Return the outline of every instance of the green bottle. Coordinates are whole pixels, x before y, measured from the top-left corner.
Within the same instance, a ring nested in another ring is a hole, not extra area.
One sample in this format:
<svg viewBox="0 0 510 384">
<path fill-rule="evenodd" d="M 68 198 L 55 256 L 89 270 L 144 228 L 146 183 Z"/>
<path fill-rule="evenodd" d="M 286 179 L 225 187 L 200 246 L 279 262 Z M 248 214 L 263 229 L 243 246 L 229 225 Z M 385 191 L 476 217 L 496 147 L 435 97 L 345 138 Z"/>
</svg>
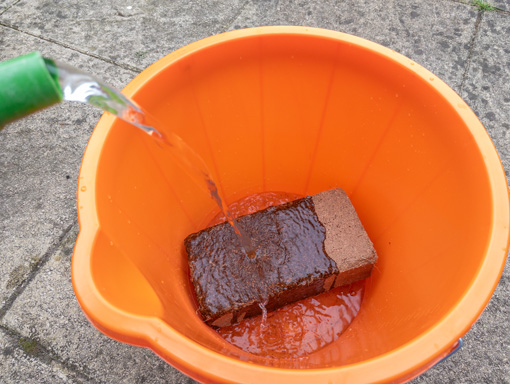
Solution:
<svg viewBox="0 0 510 384">
<path fill-rule="evenodd" d="M 32 53 L 5 61 L 0 63 L 0 131 L 5 124 L 37 111 L 62 101 L 63 97 L 62 91 L 58 82 L 58 78 L 55 72 L 51 73 L 48 68 L 54 65 L 51 60 L 43 58 L 39 52 L 32 52 Z"/>
</svg>

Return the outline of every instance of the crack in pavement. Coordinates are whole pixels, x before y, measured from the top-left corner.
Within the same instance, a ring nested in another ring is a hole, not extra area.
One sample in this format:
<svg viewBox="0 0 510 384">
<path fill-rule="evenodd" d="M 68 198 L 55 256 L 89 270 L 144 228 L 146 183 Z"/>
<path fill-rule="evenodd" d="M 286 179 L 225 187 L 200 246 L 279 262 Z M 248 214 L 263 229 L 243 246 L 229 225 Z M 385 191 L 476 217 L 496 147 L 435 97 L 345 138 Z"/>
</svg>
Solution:
<svg viewBox="0 0 510 384">
<path fill-rule="evenodd" d="M 246 7 L 250 0 L 246 0 L 239 8 L 239 9 L 235 14 L 230 20 L 226 22 L 221 30 L 223 32 L 228 31 L 239 17 L 242 13 Z"/>
<path fill-rule="evenodd" d="M 53 366 L 65 372 L 71 373 L 72 379 L 78 382 L 89 383 L 96 383 L 97 381 L 81 371 L 75 364 L 66 361 L 46 348 L 39 340 L 31 337 L 27 337 L 12 329 L 1 324 L 0 325 L 0 332 L 3 332 L 6 337 L 9 344 L 6 348 L 0 350 L 0 356 L 3 354 L 10 354 L 14 348 L 23 352 L 23 353 L 32 358 L 49 367 Z"/>
<path fill-rule="evenodd" d="M 3 319 L 18 297 L 23 293 L 26 288 L 30 283 L 36 276 L 41 269 L 49 260 L 54 253 L 58 250 L 66 236 L 67 236 L 73 227 L 76 223 L 73 219 L 73 222 L 67 227 L 64 230 L 55 243 L 51 245 L 41 257 L 35 263 L 31 264 L 30 269 L 26 276 L 14 290 L 12 294 L 8 297 L 4 305 L 0 309 L 0 321 Z"/>
<path fill-rule="evenodd" d="M 482 10 L 478 5 L 473 2 L 475 1 L 457 0 L 449 0 L 456 3 L 467 5 L 476 8 L 478 8 L 480 12 L 495 12 L 507 15 L 510 15 L 510 11 L 503 9 L 497 7 L 488 2 L 486 4 L 493 7 L 493 9 L 487 10 Z"/>
<path fill-rule="evenodd" d="M 126 64 L 119 63 L 113 60 L 97 55 L 75 47 L 69 44 L 47 37 L 21 29 L 13 25 L 8 24 L 4 22 L 0 21 L 0 26 L 11 29 L 18 32 L 22 33 L 59 46 L 76 52 L 102 61 L 116 66 L 134 73 L 139 74 L 143 69 Z"/>
<path fill-rule="evenodd" d="M 15 2 L 5 8 L 4 10 L 0 11 L 0 16 L 6 12 L 20 2 L 22 0 L 16 0 Z"/>
<path fill-rule="evenodd" d="M 466 63 L 462 77 L 461 82 L 459 89 L 459 94 L 462 94 L 468 75 L 472 60 L 474 49 L 479 32 L 481 22 L 483 17 L 484 11 L 479 11 L 477 14 L 477 18 L 475 24 L 473 34 L 469 43 L 468 55 L 466 59 Z"/>
<path fill-rule="evenodd" d="M 75 364 L 67 361 L 46 347 L 42 341 L 32 336 L 26 336 L 0 322 L 0 333 L 2 330 L 8 340 L 10 349 L 16 348 L 28 356 L 39 361 L 43 364 L 51 367 L 53 365 L 65 372 L 69 372 L 73 381 L 87 383 L 96 383 L 97 381 L 85 373 Z M 0 321 L 4 318 L 17 299 L 25 290 L 51 258 L 59 249 L 65 245 L 66 239 L 77 223 L 75 219 L 62 232 L 55 243 L 50 246 L 37 262 L 32 264 L 29 272 L 23 280 L 14 290 L 0 310 Z M 0 350 L 0 355 L 8 353 L 8 349 Z"/>
</svg>

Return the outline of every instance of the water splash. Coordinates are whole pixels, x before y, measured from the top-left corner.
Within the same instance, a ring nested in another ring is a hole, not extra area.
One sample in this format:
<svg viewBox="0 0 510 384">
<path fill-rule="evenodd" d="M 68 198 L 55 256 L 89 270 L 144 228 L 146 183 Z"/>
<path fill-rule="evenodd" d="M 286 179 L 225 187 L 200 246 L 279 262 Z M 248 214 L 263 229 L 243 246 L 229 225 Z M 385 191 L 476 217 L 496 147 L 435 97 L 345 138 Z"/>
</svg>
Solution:
<svg viewBox="0 0 510 384">
<path fill-rule="evenodd" d="M 354 320 L 360 310 L 365 288 L 365 281 L 360 281 L 347 286 L 334 288 L 327 292 L 279 308 L 273 311 L 270 316 L 264 315 L 241 320 L 239 323 L 218 329 L 218 334 L 226 341 L 247 352 L 270 359 L 278 359 L 278 364 L 286 368 L 290 362 L 295 363 L 296 359 L 308 357 L 313 353 L 329 346 L 340 338 Z M 348 359 L 349 353 L 341 358 L 341 360 Z M 264 306 L 260 302 L 259 306 L 262 310 Z"/>
<path fill-rule="evenodd" d="M 267 299 L 262 302 L 259 302 L 258 305 L 262 311 L 262 314 L 260 326 L 260 330 L 263 332 L 267 327 L 267 317 L 268 313 L 267 308 L 268 301 Z"/>
</svg>

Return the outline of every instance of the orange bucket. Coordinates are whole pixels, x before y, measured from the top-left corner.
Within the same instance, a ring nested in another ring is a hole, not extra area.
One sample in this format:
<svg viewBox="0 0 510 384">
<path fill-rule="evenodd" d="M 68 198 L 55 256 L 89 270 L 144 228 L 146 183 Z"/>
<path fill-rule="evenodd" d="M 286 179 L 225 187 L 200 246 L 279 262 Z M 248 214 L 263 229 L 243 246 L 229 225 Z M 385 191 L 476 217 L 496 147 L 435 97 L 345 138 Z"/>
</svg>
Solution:
<svg viewBox="0 0 510 384">
<path fill-rule="evenodd" d="M 135 78 L 123 91 L 162 123 L 157 129 L 175 132 L 204 158 L 229 203 L 256 192 L 279 191 L 307 195 L 340 186 L 348 193 L 380 257 L 367 283 L 361 310 L 351 326 L 336 342 L 295 363 L 269 360 L 242 352 L 225 341 L 201 321 L 196 312 L 182 241 L 187 235 L 202 228 L 217 209 L 212 201 L 174 160 L 165 157 L 148 135 L 109 115 L 103 116 L 95 129 L 84 156 L 78 187 L 78 210 L 81 229 L 74 252 L 72 275 L 76 295 L 89 320 L 108 336 L 127 343 L 147 347 L 192 378 L 207 383 L 342 383 L 401 382 L 412 378 L 446 355 L 481 314 L 498 282 L 506 259 L 509 237 L 509 199 L 506 178 L 495 149 L 482 125 L 462 99 L 438 78 L 404 56 L 366 40 L 333 31 L 300 27 L 264 27 L 230 32 L 198 41 L 161 59 Z"/>
</svg>

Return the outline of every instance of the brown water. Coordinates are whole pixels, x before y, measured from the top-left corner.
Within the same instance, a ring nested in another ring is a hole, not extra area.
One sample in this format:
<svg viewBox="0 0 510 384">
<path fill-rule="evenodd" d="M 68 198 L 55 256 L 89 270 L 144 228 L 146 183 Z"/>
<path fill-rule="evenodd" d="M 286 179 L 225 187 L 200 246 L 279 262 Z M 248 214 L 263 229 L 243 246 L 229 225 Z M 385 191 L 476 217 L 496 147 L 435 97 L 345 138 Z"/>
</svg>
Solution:
<svg viewBox="0 0 510 384">
<path fill-rule="evenodd" d="M 157 128 L 160 124 L 131 100 L 115 89 L 87 74 L 83 73 L 77 69 L 67 65 L 56 62 L 50 59 L 45 59 L 48 70 L 57 78 L 62 91 L 64 100 L 84 103 L 92 105 L 116 116 L 147 133 L 178 160 L 194 181 L 210 195 L 234 229 L 235 233 L 239 236 L 242 247 L 248 256 L 254 258 L 254 248 L 250 239 L 232 216 L 224 203 L 225 200 L 213 179 L 209 170 L 202 158 L 177 135 L 171 132 L 165 135 Z"/>
<path fill-rule="evenodd" d="M 344 287 L 338 287 L 322 294 L 293 303 L 262 315 L 243 320 L 237 324 L 217 329 L 217 331 L 226 341 L 247 352 L 264 357 L 283 359 L 292 359 L 306 356 L 325 347 L 338 339 L 353 321 L 360 309 L 364 291 L 364 280 Z"/>
<path fill-rule="evenodd" d="M 262 315 L 245 319 L 236 324 L 218 329 L 217 333 L 228 342 L 247 352 L 268 358 L 289 359 L 301 358 L 327 346 L 339 338 L 348 327 L 359 312 L 364 292 L 364 281 L 342 287 L 338 287 L 324 293 L 295 302 L 270 312 L 266 310 L 267 301 L 258 304 L 262 311 Z M 298 194 L 274 193 L 269 192 L 249 196 L 230 205 L 229 210 L 236 217 L 253 213 L 271 206 L 277 206 L 301 198 Z M 220 214 L 209 223 L 213 225 L 225 221 L 225 217 Z"/>
</svg>

